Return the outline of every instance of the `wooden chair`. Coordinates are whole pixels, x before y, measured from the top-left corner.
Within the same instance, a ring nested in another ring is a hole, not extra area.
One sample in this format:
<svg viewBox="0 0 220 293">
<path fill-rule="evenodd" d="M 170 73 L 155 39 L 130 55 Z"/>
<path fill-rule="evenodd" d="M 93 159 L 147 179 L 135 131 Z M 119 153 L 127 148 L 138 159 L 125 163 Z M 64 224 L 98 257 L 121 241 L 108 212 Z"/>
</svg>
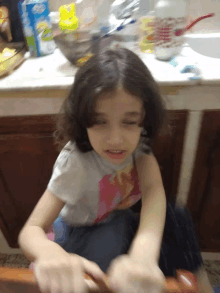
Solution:
<svg viewBox="0 0 220 293">
<path fill-rule="evenodd" d="M 22 268 L 0 267 L 0 293 L 41 293 L 36 281 L 34 274 L 31 270 Z M 169 277 L 166 278 L 166 284 L 167 292 L 172 293 L 199 293 L 199 291 L 196 277 L 192 273 L 185 270 L 177 270 L 177 278 Z M 100 289 L 100 291 L 96 289 L 89 291 L 94 293 L 100 292 L 104 293 L 111 292 L 108 288 L 108 280 L 106 275 L 106 282 L 101 284 L 99 282 L 98 286 Z M 86 281 L 91 284 L 98 283 L 92 277 L 86 274 L 85 277 Z"/>
</svg>

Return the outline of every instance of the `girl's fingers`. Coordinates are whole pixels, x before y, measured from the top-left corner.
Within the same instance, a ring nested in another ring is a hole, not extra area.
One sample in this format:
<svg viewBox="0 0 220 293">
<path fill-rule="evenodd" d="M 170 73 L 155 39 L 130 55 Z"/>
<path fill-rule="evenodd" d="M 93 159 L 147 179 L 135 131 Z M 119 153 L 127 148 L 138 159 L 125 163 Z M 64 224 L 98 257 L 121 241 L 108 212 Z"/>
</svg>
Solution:
<svg viewBox="0 0 220 293">
<path fill-rule="evenodd" d="M 85 279 L 85 281 L 89 289 L 89 292 L 92 293 L 96 293 L 101 292 L 100 289 L 100 288 L 94 281 L 87 279 Z"/>
<path fill-rule="evenodd" d="M 73 288 L 73 292 L 76 293 L 87 293 L 89 292 L 88 287 L 86 284 L 84 277 L 84 273 L 82 269 L 77 268 L 73 271 L 71 281 L 72 281 L 71 288 Z"/>
<path fill-rule="evenodd" d="M 108 280 L 106 275 L 96 263 L 88 260 L 84 258 L 82 258 L 82 261 L 85 272 L 88 275 L 92 278 L 92 281 L 94 281 L 93 286 L 92 283 L 93 282 L 89 282 L 94 290 L 98 287 L 102 292 L 108 292 L 110 289 Z M 95 288 L 94 283 L 98 285 Z"/>
<path fill-rule="evenodd" d="M 72 279 L 72 273 L 67 272 L 69 273 L 67 273 L 63 272 L 65 273 L 61 274 L 61 279 L 62 287 L 61 285 L 62 290 L 61 293 L 69 293 L 73 291 L 72 283 L 73 284 L 71 277 Z"/>
<path fill-rule="evenodd" d="M 62 281 L 60 277 L 60 274 L 56 271 L 58 270 L 54 270 L 53 275 L 50 276 L 50 292 L 53 293 L 62 293 Z"/>
<path fill-rule="evenodd" d="M 82 258 L 82 261 L 85 272 L 89 274 L 90 275 L 91 275 L 96 279 L 103 279 L 105 278 L 105 274 L 104 273 L 99 266 L 95 263 L 84 258 Z"/>
<path fill-rule="evenodd" d="M 50 286 L 49 288 L 50 284 L 48 272 L 47 274 L 46 271 L 42 269 L 40 271 L 38 268 L 34 268 L 34 271 L 35 277 L 37 280 L 37 282 L 41 292 L 44 293 L 50 293 Z"/>
</svg>

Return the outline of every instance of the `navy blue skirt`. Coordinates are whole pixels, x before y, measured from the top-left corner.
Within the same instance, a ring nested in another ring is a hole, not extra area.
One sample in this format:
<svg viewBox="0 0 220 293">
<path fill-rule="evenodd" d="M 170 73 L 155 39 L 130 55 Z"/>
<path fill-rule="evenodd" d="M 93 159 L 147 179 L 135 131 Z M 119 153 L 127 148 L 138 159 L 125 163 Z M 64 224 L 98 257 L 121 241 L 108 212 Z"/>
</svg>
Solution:
<svg viewBox="0 0 220 293">
<path fill-rule="evenodd" d="M 55 236 L 54 241 L 60 245 L 63 249 L 69 253 L 74 253 L 98 264 L 101 269 L 105 272 L 109 266 L 110 262 L 119 255 L 127 253 L 133 240 L 138 228 L 141 215 L 134 213 L 131 209 L 124 210 L 116 211 L 108 221 L 104 223 L 99 223 L 92 226 L 87 226 L 77 227 L 68 225 L 62 218 L 58 217 L 53 225 Z M 204 265 L 199 247 L 193 221 L 190 213 L 188 209 L 174 204 L 175 203 L 167 203 L 166 219 L 159 262 L 159 266 L 165 276 L 171 276 L 176 277 L 176 269 L 184 269 L 194 273 L 203 265 Z"/>
</svg>

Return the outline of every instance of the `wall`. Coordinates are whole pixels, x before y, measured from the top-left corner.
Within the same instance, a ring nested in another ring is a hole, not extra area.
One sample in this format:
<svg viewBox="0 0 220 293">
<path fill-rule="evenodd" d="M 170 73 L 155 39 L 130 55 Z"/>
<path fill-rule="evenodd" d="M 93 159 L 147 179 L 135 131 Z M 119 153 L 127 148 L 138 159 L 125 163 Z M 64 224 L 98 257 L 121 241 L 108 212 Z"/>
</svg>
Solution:
<svg viewBox="0 0 220 293">
<path fill-rule="evenodd" d="M 210 13 L 215 13 L 215 17 L 205 19 L 199 22 L 192 28 L 192 32 L 200 33 L 215 32 L 220 32 L 220 4 L 219 0 L 187 0 L 188 6 L 188 15 L 192 17 L 193 21 L 194 20 L 202 15 Z"/>
<path fill-rule="evenodd" d="M 22 254 L 22 253 L 21 249 L 13 249 L 9 247 L 7 242 L 1 230 L 0 231 L 0 254 L 2 253 L 6 254 L 4 253 L 9 254 Z"/>
</svg>

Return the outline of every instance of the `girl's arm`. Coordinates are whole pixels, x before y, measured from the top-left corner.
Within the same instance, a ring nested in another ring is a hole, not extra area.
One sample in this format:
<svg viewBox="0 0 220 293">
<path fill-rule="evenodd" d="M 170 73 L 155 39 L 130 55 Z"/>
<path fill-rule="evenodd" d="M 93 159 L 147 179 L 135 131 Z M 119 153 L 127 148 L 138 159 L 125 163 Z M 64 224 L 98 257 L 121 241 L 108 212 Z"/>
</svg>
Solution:
<svg viewBox="0 0 220 293">
<path fill-rule="evenodd" d="M 58 199 L 47 189 L 39 201 L 19 235 L 19 244 L 23 252 L 29 260 L 34 261 L 34 274 L 41 292 L 76 292 L 83 293 L 88 292 L 88 283 L 85 282 L 84 275 L 85 272 L 96 279 L 100 280 L 100 284 L 105 284 L 103 273 L 98 265 L 91 261 L 72 253 L 68 253 L 60 246 L 58 244 L 47 239 L 46 232 L 51 226 L 64 205 L 64 203 Z M 97 286 L 93 286 L 94 290 Z"/>
<path fill-rule="evenodd" d="M 18 242 L 21 249 L 25 256 L 31 261 L 35 261 L 39 256 L 43 254 L 48 255 L 56 254 L 58 252 L 63 252 L 64 250 L 57 244 L 49 240 L 46 235 L 47 230 L 49 229 L 59 214 L 65 203 L 59 199 L 52 193 L 48 190 L 46 190 L 32 212 L 30 216 L 22 229 L 19 234 L 18 238 Z"/>
<path fill-rule="evenodd" d="M 165 224 L 166 212 L 166 198 L 162 180 L 160 171 L 158 163 L 153 155 L 144 155 L 137 159 L 137 167 L 139 179 L 140 187 L 142 194 L 142 207 L 140 217 L 140 222 L 138 230 L 136 235 L 133 241 L 128 254 L 134 259 L 143 263 L 147 263 L 148 260 L 159 262 L 160 252 L 162 240 L 163 233 Z"/>
</svg>

